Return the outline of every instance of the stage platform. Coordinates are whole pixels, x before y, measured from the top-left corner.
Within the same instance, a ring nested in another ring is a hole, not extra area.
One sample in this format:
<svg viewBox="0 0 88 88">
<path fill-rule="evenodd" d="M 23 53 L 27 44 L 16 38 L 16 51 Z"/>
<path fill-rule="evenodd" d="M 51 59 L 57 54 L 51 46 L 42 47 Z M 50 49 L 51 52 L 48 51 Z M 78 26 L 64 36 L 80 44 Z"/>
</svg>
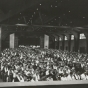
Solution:
<svg viewBox="0 0 88 88">
<path fill-rule="evenodd" d="M 40 88 L 38 87 L 42 88 L 46 88 L 44 87 L 49 88 L 79 88 L 77 87 L 84 88 L 88 88 L 88 80 L 82 81 L 77 81 L 79 80 L 75 81 L 46 81 L 32 82 L 2 82 L 0 83 L 0 87 L 5 87 L 6 88 L 6 87 L 10 88 L 8 87 L 12 88 L 16 87 L 25 88 L 23 87 L 30 88 Z"/>
</svg>

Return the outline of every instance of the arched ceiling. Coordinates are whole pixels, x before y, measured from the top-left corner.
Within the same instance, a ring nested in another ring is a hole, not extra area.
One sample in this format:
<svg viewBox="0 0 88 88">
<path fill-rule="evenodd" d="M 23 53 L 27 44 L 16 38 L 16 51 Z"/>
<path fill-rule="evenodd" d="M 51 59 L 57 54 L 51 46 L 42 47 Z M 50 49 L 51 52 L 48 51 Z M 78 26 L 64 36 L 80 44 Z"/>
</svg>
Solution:
<svg viewBox="0 0 88 88">
<path fill-rule="evenodd" d="M 24 34 L 22 35 L 28 36 L 32 34 L 33 36 L 36 35 L 43 34 L 49 32 L 47 33 L 51 33 L 58 34 L 56 33 L 63 34 L 65 33 L 72 34 L 73 31 L 78 32 L 84 32 L 84 31 L 88 32 L 88 0 L 0 0 L 0 24 L 3 28 L 4 31 L 16 32 L 19 36 L 19 34 Z M 24 25 L 15 25 L 17 24 L 26 24 Z"/>
</svg>

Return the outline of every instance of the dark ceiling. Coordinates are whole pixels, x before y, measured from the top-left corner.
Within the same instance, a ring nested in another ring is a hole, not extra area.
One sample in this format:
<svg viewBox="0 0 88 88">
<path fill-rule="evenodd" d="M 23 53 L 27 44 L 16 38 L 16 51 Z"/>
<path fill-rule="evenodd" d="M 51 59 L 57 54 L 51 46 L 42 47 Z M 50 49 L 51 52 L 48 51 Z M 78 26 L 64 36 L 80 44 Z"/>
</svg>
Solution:
<svg viewBox="0 0 88 88">
<path fill-rule="evenodd" d="M 87 33 L 88 21 L 88 0 L 0 0 L 0 23 L 3 27 L 4 29 L 8 31 L 13 32 L 13 31 L 19 34 L 21 33 L 25 34 L 25 36 L 30 34 L 31 35 L 35 34 L 39 35 L 39 34 L 41 35 L 48 32 L 49 33 L 62 33 L 60 34 L 68 33 L 71 31 L 70 33 L 75 32 L 82 32 L 86 31 Z M 18 25 L 19 24 L 21 25 Z"/>
</svg>

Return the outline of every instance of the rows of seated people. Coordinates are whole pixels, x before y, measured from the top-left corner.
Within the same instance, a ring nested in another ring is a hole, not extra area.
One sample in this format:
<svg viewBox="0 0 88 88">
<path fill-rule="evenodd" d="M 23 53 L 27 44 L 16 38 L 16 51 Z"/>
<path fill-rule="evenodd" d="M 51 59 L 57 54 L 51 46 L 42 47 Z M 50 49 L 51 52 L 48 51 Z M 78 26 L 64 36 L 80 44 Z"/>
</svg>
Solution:
<svg viewBox="0 0 88 88">
<path fill-rule="evenodd" d="M 23 47 L 24 46 L 14 49 L 6 49 L 1 53 L 0 62 L 0 78 L 5 82 L 26 82 L 43 81 L 58 81 L 75 80 L 87 80 L 88 78 L 88 55 L 86 54 L 82 54 L 65 51 L 52 49 L 45 49 L 35 48 L 27 46 Z"/>
</svg>

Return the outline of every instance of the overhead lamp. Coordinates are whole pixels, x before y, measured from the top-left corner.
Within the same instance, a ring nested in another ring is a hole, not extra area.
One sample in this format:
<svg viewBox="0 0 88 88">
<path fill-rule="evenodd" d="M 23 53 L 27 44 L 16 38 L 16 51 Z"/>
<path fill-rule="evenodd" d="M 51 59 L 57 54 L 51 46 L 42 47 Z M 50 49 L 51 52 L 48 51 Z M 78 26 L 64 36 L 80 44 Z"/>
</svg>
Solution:
<svg viewBox="0 0 88 88">
<path fill-rule="evenodd" d="M 57 7 L 56 5 L 55 7 Z"/>
<path fill-rule="evenodd" d="M 69 12 L 70 12 L 70 11 L 69 10 Z"/>
<path fill-rule="evenodd" d="M 20 12 L 20 14 L 21 14 L 21 13 Z"/>
<path fill-rule="evenodd" d="M 85 18 L 84 16 L 83 18 Z"/>
<path fill-rule="evenodd" d="M 41 5 L 41 4 L 40 3 L 40 5 Z"/>
<path fill-rule="evenodd" d="M 52 8 L 52 5 L 51 6 Z"/>
<path fill-rule="evenodd" d="M 18 20 L 20 20 L 19 17 Z"/>
<path fill-rule="evenodd" d="M 18 26 L 27 26 L 27 24 L 21 24 L 20 25 L 19 23 L 14 25 Z"/>
<path fill-rule="evenodd" d="M 38 8 L 37 9 L 38 11 Z"/>
<path fill-rule="evenodd" d="M 72 22 L 73 21 L 69 22 L 72 23 Z"/>
<path fill-rule="evenodd" d="M 34 13 L 35 15 L 35 12 Z"/>
</svg>

